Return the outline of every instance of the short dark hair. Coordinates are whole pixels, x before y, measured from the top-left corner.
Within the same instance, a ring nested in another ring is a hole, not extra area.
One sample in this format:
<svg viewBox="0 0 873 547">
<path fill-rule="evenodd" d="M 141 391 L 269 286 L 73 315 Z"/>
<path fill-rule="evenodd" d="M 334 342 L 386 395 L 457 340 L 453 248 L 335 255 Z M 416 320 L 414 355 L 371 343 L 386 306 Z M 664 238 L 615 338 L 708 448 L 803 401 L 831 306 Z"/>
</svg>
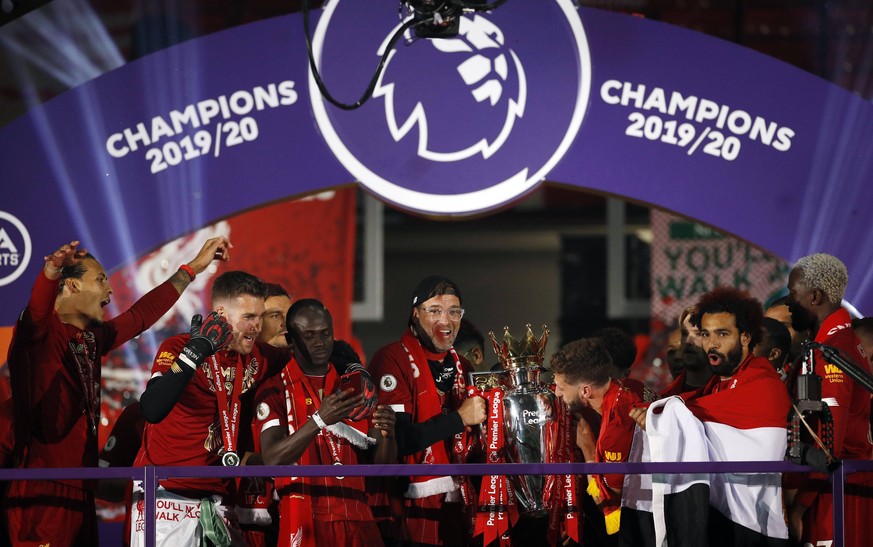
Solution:
<svg viewBox="0 0 873 547">
<path fill-rule="evenodd" d="M 61 268 L 60 277 L 58 281 L 58 295 L 62 292 L 66 278 L 80 279 L 82 278 L 87 269 L 83 262 L 84 260 L 89 259 L 95 261 L 97 261 L 95 257 L 89 253 L 86 253 L 77 264 L 63 267 Z"/>
<path fill-rule="evenodd" d="M 298 300 L 292 304 L 287 313 L 286 318 L 286 327 L 289 333 L 292 332 L 292 324 L 298 313 L 305 309 L 310 309 L 323 312 L 332 319 L 330 312 L 321 301 L 311 298 L 307 298 Z"/>
<path fill-rule="evenodd" d="M 243 271 L 228 271 L 215 278 L 211 290 L 211 299 L 213 303 L 222 300 L 227 300 L 243 295 L 248 295 L 258 297 L 262 299 L 266 299 L 266 284 L 254 275 Z"/>
<path fill-rule="evenodd" d="M 728 313 L 734 315 L 737 328 L 740 333 L 747 332 L 750 336 L 749 350 L 753 349 L 762 338 L 763 320 L 763 309 L 759 301 L 732 287 L 719 287 L 702 295 L 696 305 L 697 309 L 694 320 L 698 325 L 705 314 Z"/>
<path fill-rule="evenodd" d="M 463 348 L 477 346 L 484 351 L 485 347 L 485 340 L 483 335 L 474 324 L 465 318 L 462 318 L 454 344 L 455 348 Z"/>
<path fill-rule="evenodd" d="M 266 290 L 265 295 L 265 299 L 278 296 L 282 296 L 290 298 L 289 294 L 281 285 L 274 283 L 265 283 Z"/>
<path fill-rule="evenodd" d="M 568 383 L 575 384 L 582 382 L 587 382 L 596 386 L 606 385 L 612 377 L 613 369 L 613 363 L 604 343 L 600 338 L 583 338 L 567 344 L 552 356 L 550 362 L 553 373 L 564 375 Z"/>
<path fill-rule="evenodd" d="M 629 370 L 635 361 L 637 356 L 637 348 L 632 337 L 620 328 L 614 327 L 607 327 L 596 330 L 591 337 L 602 339 L 615 367 L 622 371 Z"/>
<path fill-rule="evenodd" d="M 781 322 L 772 318 L 764 317 L 762 321 L 763 329 L 763 339 L 767 340 L 769 344 L 769 349 L 777 348 L 781 350 L 783 361 L 786 359 L 790 351 L 792 342 L 790 334 L 786 326 Z"/>
</svg>

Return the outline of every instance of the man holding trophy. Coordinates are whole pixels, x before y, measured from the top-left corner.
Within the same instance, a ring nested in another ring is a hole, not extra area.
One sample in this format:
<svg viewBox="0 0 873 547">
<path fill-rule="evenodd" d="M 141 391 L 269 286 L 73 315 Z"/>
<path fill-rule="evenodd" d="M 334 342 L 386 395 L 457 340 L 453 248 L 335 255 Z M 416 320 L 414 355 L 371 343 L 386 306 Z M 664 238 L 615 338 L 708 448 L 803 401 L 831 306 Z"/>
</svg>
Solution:
<svg viewBox="0 0 873 547">
<path fill-rule="evenodd" d="M 421 281 L 413 293 L 411 303 L 412 307 L 407 329 L 398 341 L 381 348 L 372 358 L 369 369 L 378 386 L 379 405 L 391 405 L 396 413 L 398 456 L 406 463 L 425 463 L 440 464 L 465 461 L 470 444 L 467 437 L 467 427 L 482 423 L 486 418 L 484 398 L 466 396 L 466 375 L 470 368 L 468 363 L 457 355 L 452 347 L 464 313 L 461 303 L 461 294 L 457 285 L 444 277 L 430 276 Z M 392 512 L 394 522 L 381 522 L 383 535 L 402 544 L 459 545 L 465 544 L 466 531 L 462 500 L 470 495 L 467 482 L 448 476 L 435 477 L 409 477 L 408 483 L 401 486 L 403 492 L 395 499 L 395 507 L 402 503 L 403 508 Z M 385 518 L 384 500 L 380 500 L 374 509 L 378 518 Z"/>
<path fill-rule="evenodd" d="M 567 344 L 551 358 L 551 362 L 557 394 L 572 412 L 580 412 L 587 408 L 596 413 L 601 419 L 599 433 L 582 417 L 576 430 L 576 443 L 582 451 L 586 463 L 627 462 L 636 424 L 629 414 L 633 407 L 645 400 L 642 385 L 638 382 L 627 382 L 626 386 L 622 380 L 614 378 L 612 360 L 603 342 L 596 338 L 584 338 Z M 617 534 L 619 527 L 623 474 L 598 474 L 589 476 L 587 491 L 604 512 L 607 535 Z"/>
</svg>

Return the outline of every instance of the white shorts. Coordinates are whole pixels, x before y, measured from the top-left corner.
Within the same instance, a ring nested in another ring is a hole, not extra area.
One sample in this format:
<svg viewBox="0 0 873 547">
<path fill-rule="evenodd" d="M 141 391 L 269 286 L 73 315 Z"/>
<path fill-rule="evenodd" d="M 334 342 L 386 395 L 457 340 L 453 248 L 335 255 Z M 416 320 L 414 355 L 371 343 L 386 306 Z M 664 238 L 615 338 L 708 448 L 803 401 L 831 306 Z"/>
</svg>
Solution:
<svg viewBox="0 0 873 547">
<path fill-rule="evenodd" d="M 201 500 L 189 498 L 159 488 L 156 494 L 155 529 L 155 546 L 180 547 L 198 547 L 201 543 L 202 528 L 199 521 Z M 131 532 L 130 543 L 131 547 L 145 547 L 145 514 L 143 494 L 142 490 L 134 488 L 131 511 Z M 243 538 L 233 508 L 222 503 L 220 496 L 212 495 L 216 511 L 221 517 L 227 527 L 233 546 L 246 546 Z"/>
</svg>

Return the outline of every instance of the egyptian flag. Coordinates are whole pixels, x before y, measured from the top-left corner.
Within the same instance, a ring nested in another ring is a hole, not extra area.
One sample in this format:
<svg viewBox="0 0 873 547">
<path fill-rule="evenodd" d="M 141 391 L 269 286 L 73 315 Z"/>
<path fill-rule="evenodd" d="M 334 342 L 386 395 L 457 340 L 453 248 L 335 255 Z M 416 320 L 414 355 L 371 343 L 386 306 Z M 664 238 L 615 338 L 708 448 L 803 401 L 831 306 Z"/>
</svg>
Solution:
<svg viewBox="0 0 873 547">
<path fill-rule="evenodd" d="M 727 381 L 715 376 L 703 389 L 688 395 L 688 400 L 672 397 L 654 402 L 648 409 L 646 431 L 637 430 L 629 461 L 673 462 L 686 461 L 783 461 L 787 443 L 786 422 L 790 401 L 778 375 L 766 359 L 748 358 Z M 692 546 L 751 545 L 786 546 L 788 534 L 782 510 L 781 474 L 724 474 L 628 475 L 625 481 L 622 504 L 629 511 L 623 511 L 619 545 L 652 546 Z"/>
</svg>

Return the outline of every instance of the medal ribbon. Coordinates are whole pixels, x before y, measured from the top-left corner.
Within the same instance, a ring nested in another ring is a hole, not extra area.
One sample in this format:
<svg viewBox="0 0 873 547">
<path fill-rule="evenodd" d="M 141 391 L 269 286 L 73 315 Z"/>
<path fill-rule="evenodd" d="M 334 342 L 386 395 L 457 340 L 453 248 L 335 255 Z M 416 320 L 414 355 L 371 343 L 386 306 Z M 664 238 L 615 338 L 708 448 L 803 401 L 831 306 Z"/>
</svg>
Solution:
<svg viewBox="0 0 873 547">
<path fill-rule="evenodd" d="M 562 492 L 564 501 L 563 508 L 564 529 L 570 538 L 580 544 L 580 532 L 579 513 L 576 498 L 576 476 L 567 474 L 563 476 Z M 571 433 L 573 425 L 569 409 L 561 400 L 558 405 L 559 409 L 559 436 L 558 443 L 562 461 L 568 462 L 572 461 L 574 437 Z"/>
<path fill-rule="evenodd" d="M 569 538 L 580 544 L 581 528 L 577 498 L 577 484 L 575 475 L 551 475 L 547 477 L 544 489 L 546 493 L 546 504 L 550 509 L 548 540 L 553 544 L 559 539 L 561 528 L 566 532 Z M 556 402 L 557 419 L 554 423 L 555 427 L 551 436 L 553 441 L 548 452 L 550 463 L 567 463 L 573 460 L 574 445 L 573 424 L 569 410 L 562 398 L 558 398 Z"/>
<path fill-rule="evenodd" d="M 462 432 L 455 435 L 453 446 L 454 461 L 457 463 L 466 463 L 471 452 L 477 451 L 481 448 L 480 443 L 481 435 L 471 434 L 467 434 L 467 427 Z M 471 477 L 464 476 L 459 479 L 459 486 L 468 522 L 467 531 L 473 530 L 475 526 L 477 511 L 475 504 L 475 492 L 473 488 Z M 471 385 L 466 387 L 466 397 L 470 398 L 478 396 L 483 396 L 481 391 L 476 387 Z"/>
<path fill-rule="evenodd" d="M 234 379 L 233 390 L 230 396 L 230 404 L 228 404 L 228 395 L 225 385 L 224 377 L 216 355 L 212 355 L 210 360 L 213 377 L 213 383 L 218 401 L 218 404 L 224 449 L 225 453 L 235 452 L 241 407 L 240 398 L 244 373 L 244 368 L 237 362 L 234 367 Z"/>
<path fill-rule="evenodd" d="M 491 475 L 483 477 L 480 491 L 478 512 L 476 516 L 474 535 L 484 534 L 483 544 L 487 545 L 500 538 L 501 545 L 507 543 L 509 530 L 518 518 L 518 513 L 514 501 L 514 495 L 506 476 Z M 485 444 L 485 451 L 488 463 L 501 463 L 505 461 L 503 454 L 504 443 L 503 416 L 503 391 L 498 388 L 492 388 L 483 393 L 488 405 L 488 414 Z"/>
<path fill-rule="evenodd" d="M 319 436 L 323 439 L 327 445 L 330 457 L 332 461 L 333 465 L 342 465 L 342 459 L 341 448 L 333 434 L 325 429 L 320 429 Z M 319 411 L 321 401 L 318 392 L 311 383 L 309 379 L 306 375 L 301 375 L 299 380 L 304 389 L 306 396 L 312 400 L 315 411 Z M 325 385 L 324 393 L 328 393 L 334 386 L 327 386 L 327 378 L 325 378 Z M 341 479 L 344 477 L 335 477 Z"/>
<path fill-rule="evenodd" d="M 94 373 L 97 356 L 96 343 L 94 333 L 86 331 L 80 335 L 81 343 L 69 342 L 72 356 L 76 364 L 83 392 L 83 405 L 89 429 L 92 436 L 97 436 L 97 424 L 100 411 L 100 391 L 99 382 L 95 382 Z"/>
</svg>

